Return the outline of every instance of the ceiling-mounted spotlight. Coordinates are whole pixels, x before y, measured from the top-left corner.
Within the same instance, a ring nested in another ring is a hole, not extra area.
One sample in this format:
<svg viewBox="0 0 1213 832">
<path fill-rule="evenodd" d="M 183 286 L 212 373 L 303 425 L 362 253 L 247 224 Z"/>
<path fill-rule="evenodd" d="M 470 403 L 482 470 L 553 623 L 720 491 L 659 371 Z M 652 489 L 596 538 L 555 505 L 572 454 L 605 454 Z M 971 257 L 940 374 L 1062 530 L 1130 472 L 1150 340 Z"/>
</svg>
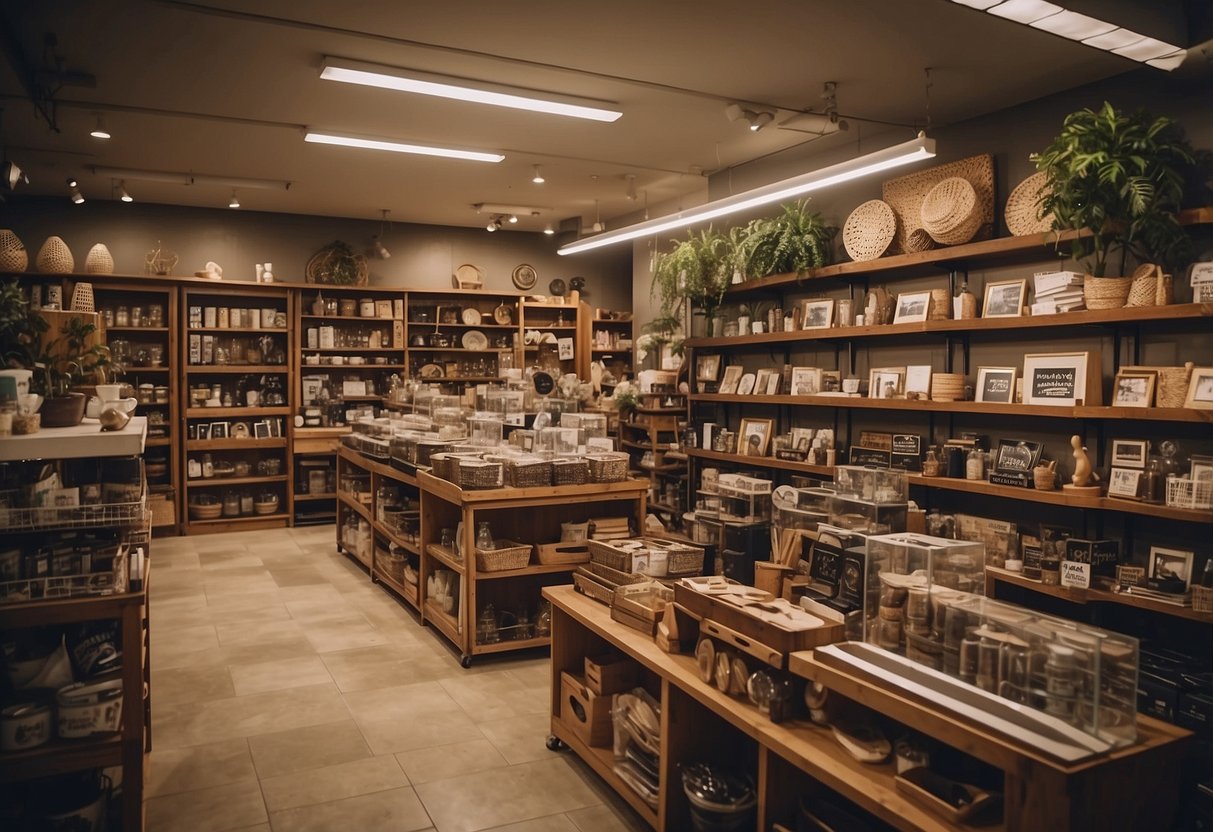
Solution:
<svg viewBox="0 0 1213 832">
<path fill-rule="evenodd" d="M 111 138 L 111 135 L 105 127 L 102 115 L 99 113 L 95 113 L 96 119 L 94 128 L 90 133 L 91 137 L 104 140 Z"/>
<path fill-rule="evenodd" d="M 753 132 L 757 132 L 773 121 L 774 115 L 770 112 L 765 111 L 754 114 L 749 120 L 749 129 Z"/>
<path fill-rule="evenodd" d="M 626 189 L 625 194 L 630 201 L 636 201 L 638 197 L 635 180 L 636 178 L 634 174 L 627 174 L 625 178 L 628 184 Z"/>
<path fill-rule="evenodd" d="M 531 179 L 532 183 L 537 184 L 544 184 L 546 180 L 542 174 L 539 165 L 533 165 L 533 175 Z"/>
<path fill-rule="evenodd" d="M 518 224 L 518 218 L 516 214 L 510 214 L 507 221 L 511 224 Z"/>
<path fill-rule="evenodd" d="M 547 236 L 551 236 L 555 234 L 555 231 L 552 225 L 550 223 L 545 226 L 543 233 Z"/>
<path fill-rule="evenodd" d="M 599 201 L 596 198 L 595 203 L 595 210 L 596 218 L 591 230 L 595 233 L 599 233 L 606 230 L 605 224 L 601 221 Z"/>
<path fill-rule="evenodd" d="M 235 189 L 233 189 L 231 197 L 227 207 L 235 209 L 241 208 L 240 203 Z"/>
<path fill-rule="evenodd" d="M 127 191 L 125 187 L 125 181 L 119 183 L 118 192 L 120 200 L 128 203 L 133 202 L 133 199 Z"/>
<path fill-rule="evenodd" d="M 68 177 L 66 181 L 68 188 L 78 188 L 78 180 L 74 177 Z"/>
<path fill-rule="evenodd" d="M 73 177 L 67 177 L 66 182 L 69 192 L 69 197 L 74 204 L 82 204 L 85 200 L 78 186 L 78 181 Z"/>
<path fill-rule="evenodd" d="M 774 118 L 774 113 L 767 111 L 757 112 L 747 109 L 736 103 L 731 103 L 725 107 L 726 116 L 730 122 L 746 121 L 751 131 L 756 132 L 772 122 Z"/>
<path fill-rule="evenodd" d="M 503 225 L 503 218 L 499 215 L 495 215 L 486 226 L 486 230 L 490 232 L 494 232 L 502 229 Z"/>
<path fill-rule="evenodd" d="M 382 240 L 385 226 L 388 222 L 389 209 L 381 209 L 381 222 L 379 233 L 372 236 L 370 249 L 369 253 L 371 257 L 384 260 L 390 259 L 391 255 L 390 251 L 383 245 Z"/>
</svg>

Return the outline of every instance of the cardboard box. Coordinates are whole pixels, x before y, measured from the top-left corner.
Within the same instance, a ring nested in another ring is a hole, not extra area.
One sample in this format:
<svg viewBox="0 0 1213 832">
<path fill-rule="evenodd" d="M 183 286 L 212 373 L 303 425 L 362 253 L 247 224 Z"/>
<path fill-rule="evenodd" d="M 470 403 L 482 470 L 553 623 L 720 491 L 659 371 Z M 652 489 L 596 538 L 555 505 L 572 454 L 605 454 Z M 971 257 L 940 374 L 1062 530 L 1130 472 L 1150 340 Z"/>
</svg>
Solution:
<svg viewBox="0 0 1213 832">
<path fill-rule="evenodd" d="M 618 654 L 608 654 L 594 657 L 586 657 L 584 661 L 586 686 L 593 694 L 600 696 L 629 691 L 638 684 L 640 666 L 636 661 Z"/>
<path fill-rule="evenodd" d="M 561 673 L 561 701 L 560 718 L 575 731 L 579 739 L 587 745 L 593 747 L 601 747 L 610 746 L 613 740 L 613 726 L 611 713 L 613 702 L 613 695 L 596 695 L 587 688 L 582 679 L 566 672 Z"/>
</svg>

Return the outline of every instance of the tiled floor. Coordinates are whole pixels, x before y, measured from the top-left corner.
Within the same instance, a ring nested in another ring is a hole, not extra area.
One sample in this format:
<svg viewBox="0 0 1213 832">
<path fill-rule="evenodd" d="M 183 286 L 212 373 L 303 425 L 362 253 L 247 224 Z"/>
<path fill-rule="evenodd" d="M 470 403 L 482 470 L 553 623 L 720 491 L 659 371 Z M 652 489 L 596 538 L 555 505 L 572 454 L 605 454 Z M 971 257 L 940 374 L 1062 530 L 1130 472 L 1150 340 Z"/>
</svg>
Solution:
<svg viewBox="0 0 1213 832">
<path fill-rule="evenodd" d="M 149 762 L 147 816 L 149 832 L 248 830 L 300 831 L 332 829 L 545 832 L 616 832 L 648 828 L 573 755 L 547 751 L 549 677 L 547 657 L 504 657 L 462 669 L 448 646 L 334 548 L 333 527 L 319 527 L 157 540 L 153 546 L 152 625 L 153 750 Z"/>
</svg>

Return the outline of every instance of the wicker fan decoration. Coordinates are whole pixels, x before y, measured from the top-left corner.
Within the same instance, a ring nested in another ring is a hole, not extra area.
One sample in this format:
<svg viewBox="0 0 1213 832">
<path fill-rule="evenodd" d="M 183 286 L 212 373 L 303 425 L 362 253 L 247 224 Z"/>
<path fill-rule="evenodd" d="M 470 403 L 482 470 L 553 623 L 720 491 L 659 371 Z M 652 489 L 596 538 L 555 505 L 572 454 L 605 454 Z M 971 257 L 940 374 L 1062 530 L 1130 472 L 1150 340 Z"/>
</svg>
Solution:
<svg viewBox="0 0 1213 832">
<path fill-rule="evenodd" d="M 1012 235 L 1019 236 L 1047 232 L 1052 228 L 1054 219 L 1051 213 L 1039 216 L 1040 203 L 1050 192 L 1047 186 L 1047 172 L 1041 171 L 1030 176 L 1015 187 L 1007 201 L 1004 213 L 1005 222 Z"/>
<path fill-rule="evenodd" d="M 865 261 L 878 258 L 884 254 L 894 239 L 896 232 L 896 217 L 891 207 L 882 200 L 870 200 L 860 205 L 848 216 L 843 229 L 843 240 L 846 251 L 854 261 Z"/>
<path fill-rule="evenodd" d="M 944 245 L 958 245 L 970 241 L 978 232 L 982 219 L 982 209 L 973 185 L 963 177 L 950 177 L 941 181 L 928 192 L 921 206 L 922 227 L 935 242 Z"/>
<path fill-rule="evenodd" d="M 368 281 L 368 268 L 365 256 L 355 253 L 347 243 L 337 240 L 316 252 L 309 260 L 305 268 L 305 280 L 309 283 L 340 285 L 365 286 Z"/>
</svg>

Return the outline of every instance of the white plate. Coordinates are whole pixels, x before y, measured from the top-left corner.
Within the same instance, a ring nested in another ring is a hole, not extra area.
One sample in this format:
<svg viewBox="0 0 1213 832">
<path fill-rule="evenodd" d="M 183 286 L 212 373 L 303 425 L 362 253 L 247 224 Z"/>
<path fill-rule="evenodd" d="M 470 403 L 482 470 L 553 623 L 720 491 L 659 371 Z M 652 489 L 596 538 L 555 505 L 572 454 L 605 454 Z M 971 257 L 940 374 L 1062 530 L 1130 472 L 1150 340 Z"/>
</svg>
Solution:
<svg viewBox="0 0 1213 832">
<path fill-rule="evenodd" d="M 419 369 L 420 376 L 427 379 L 434 378 L 442 378 L 444 375 L 444 371 L 442 367 L 436 364 L 426 364 Z"/>
<path fill-rule="evenodd" d="M 461 314 L 462 322 L 465 324 L 475 326 L 481 323 L 482 317 L 479 311 L 474 308 L 464 308 Z"/>
<path fill-rule="evenodd" d="M 478 351 L 487 349 L 489 341 L 486 335 L 482 332 L 478 330 L 467 330 L 462 337 L 461 342 L 464 349 Z"/>
<path fill-rule="evenodd" d="M 753 373 L 746 373 L 741 378 L 738 385 L 737 394 L 743 396 L 751 394 L 754 389 L 756 378 Z"/>
</svg>

